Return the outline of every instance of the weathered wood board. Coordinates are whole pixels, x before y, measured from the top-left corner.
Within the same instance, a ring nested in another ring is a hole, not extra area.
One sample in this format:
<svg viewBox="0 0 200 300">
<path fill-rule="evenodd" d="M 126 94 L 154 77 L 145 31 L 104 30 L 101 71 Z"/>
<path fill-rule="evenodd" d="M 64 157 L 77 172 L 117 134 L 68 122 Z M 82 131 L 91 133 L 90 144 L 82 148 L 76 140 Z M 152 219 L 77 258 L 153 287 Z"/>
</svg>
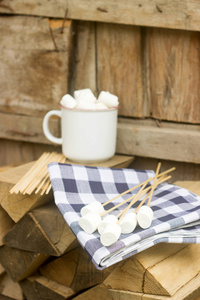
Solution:
<svg viewBox="0 0 200 300">
<path fill-rule="evenodd" d="M 200 117 L 200 105 L 199 96 L 200 88 L 199 84 L 200 76 L 199 67 L 200 63 L 199 52 L 198 50 L 200 46 L 199 36 L 199 32 L 182 31 L 162 29 L 146 28 L 146 40 L 149 63 L 149 81 L 152 117 L 157 119 L 191 123 L 199 123 Z"/>
<path fill-rule="evenodd" d="M 94 22 L 76 22 L 75 29 L 76 34 L 75 39 L 76 50 L 74 54 L 72 68 L 73 80 L 70 81 L 71 85 L 70 84 L 70 89 L 71 95 L 73 95 L 73 91 L 86 88 L 88 88 L 88 86 L 97 97 L 97 85 L 96 54 L 96 26 Z"/>
<path fill-rule="evenodd" d="M 179 0 L 172 0 L 167 2 L 163 0 L 155 1 L 136 0 L 134 1 L 129 0 L 127 1 L 118 1 L 117 3 L 113 0 L 101 0 L 97 2 L 86 0 L 78 1 L 80 0 L 71 0 L 66 2 L 65 0 L 50 0 L 52 1 L 45 0 L 41 3 L 36 3 L 30 0 L 25 2 L 21 0 L 5 0 L 1 1 L 0 12 L 10 14 L 21 14 L 47 16 L 57 18 L 64 18 L 67 10 L 67 16 L 71 19 L 87 20 L 116 23 L 137 25 L 155 27 L 161 27 L 182 29 L 189 30 L 200 30 L 199 21 L 199 12 L 200 6 L 199 1 Z"/>
<path fill-rule="evenodd" d="M 158 123 L 151 121 L 139 121 L 131 120 L 119 119 L 118 128 L 117 151 L 119 153 L 132 155 L 144 157 L 150 157 L 158 159 L 170 160 L 177 161 L 187 162 L 200 163 L 200 156 L 199 147 L 200 135 L 199 126 L 192 125 L 188 126 L 185 126 L 181 124 L 174 125 L 166 122 Z"/>
<path fill-rule="evenodd" d="M 116 153 L 120 154 L 137 156 L 176 161 L 196 163 L 200 163 L 199 142 L 199 125 L 177 124 L 165 122 L 158 122 L 151 120 L 135 120 L 120 118 L 118 120 L 117 144 Z M 26 116 L 21 116 L 0 114 L 7 123 L 10 129 L 7 131 L 5 123 L 0 123 L 0 137 L 6 137 L 6 135 L 10 138 L 37 143 L 51 143 L 43 136 L 42 127 L 38 125 L 35 127 L 37 134 L 35 135 L 31 128 L 33 128 L 35 122 L 38 124 L 42 124 L 42 118 L 32 118 L 30 119 Z M 59 136 L 59 124 L 57 120 L 51 120 L 54 134 Z M 20 128 L 20 133 L 10 133 L 16 130 L 14 126 L 14 121 L 9 123 L 11 119 L 18 121 L 18 128 Z"/>
<path fill-rule="evenodd" d="M 9 113 L 18 113 L 33 116 L 43 116 L 45 112 L 54 108 L 58 108 L 60 99 L 68 90 L 68 78 L 70 51 L 72 45 L 71 40 L 72 34 L 72 22 L 68 20 L 64 23 L 63 34 L 61 31 L 63 24 L 63 20 L 50 20 L 47 18 L 24 16 L 0 16 L 0 30 L 2 33 L 0 37 L 0 76 L 1 80 L 0 91 L 0 110 Z"/>
<path fill-rule="evenodd" d="M 142 54 L 141 43 L 141 32 L 139 27 L 128 26 L 124 25 L 118 25 L 102 23 L 98 23 L 96 32 L 97 36 L 97 84 L 99 93 L 103 90 L 108 91 L 118 96 L 120 102 L 119 115 L 141 117 L 143 116 L 143 107 L 142 72 L 141 59 Z"/>
</svg>

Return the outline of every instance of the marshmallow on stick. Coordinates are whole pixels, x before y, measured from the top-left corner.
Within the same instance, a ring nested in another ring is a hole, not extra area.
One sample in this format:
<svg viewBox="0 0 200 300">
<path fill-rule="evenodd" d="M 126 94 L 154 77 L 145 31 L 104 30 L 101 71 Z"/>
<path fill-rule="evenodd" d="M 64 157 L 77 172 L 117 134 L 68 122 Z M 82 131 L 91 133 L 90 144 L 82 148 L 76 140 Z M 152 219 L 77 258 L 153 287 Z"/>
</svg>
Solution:
<svg viewBox="0 0 200 300">
<path fill-rule="evenodd" d="M 102 234 L 106 227 L 111 223 L 117 223 L 118 219 L 116 216 L 112 215 L 108 215 L 99 223 L 98 228 L 99 235 L 100 234 Z"/>
<path fill-rule="evenodd" d="M 100 202 L 95 200 L 96 201 L 93 201 L 81 208 L 81 212 L 80 210 L 81 216 L 83 216 L 91 212 L 96 213 L 100 215 L 103 213 L 104 213 L 105 210 L 103 206 Z"/>
<path fill-rule="evenodd" d="M 98 230 L 101 235 L 100 240 L 104 246 L 109 246 L 116 242 L 120 238 L 121 233 L 125 234 L 130 233 L 134 230 L 138 222 L 142 228 L 148 228 L 151 224 L 153 217 L 153 212 L 149 206 L 151 201 L 154 189 L 161 183 L 172 177 L 170 176 L 166 177 L 165 175 L 176 168 L 172 168 L 162 173 L 159 174 L 160 164 L 159 162 L 154 179 L 153 185 L 145 189 L 146 184 L 153 178 L 150 178 L 136 187 L 143 185 L 142 186 L 139 191 L 133 196 L 119 204 L 110 209 L 106 211 L 104 209 L 104 205 L 135 188 L 135 187 L 126 191 L 114 198 L 102 204 L 98 201 L 94 201 L 82 208 L 82 216 L 79 221 L 79 224 L 84 231 L 88 233 L 92 233 Z M 101 221 L 101 216 L 106 214 L 115 209 L 129 200 L 131 200 L 130 204 L 121 212 L 117 216 L 109 215 L 102 220 Z M 134 213 L 130 213 L 126 214 L 131 206 L 140 198 L 144 196 L 148 191 L 148 193 L 135 210 Z M 141 207 L 148 197 L 149 197 L 148 205 Z M 138 211 L 137 217 L 136 219 L 136 214 Z M 97 210 L 94 212 L 95 208 Z M 117 219 L 121 216 L 119 220 Z"/>
<path fill-rule="evenodd" d="M 121 221 L 120 223 L 121 229 L 121 233 L 124 234 L 128 234 L 134 231 L 137 225 L 137 217 L 135 213 L 133 212 L 129 212 L 131 213 L 127 213 Z"/>
<path fill-rule="evenodd" d="M 101 243 L 105 246 L 109 246 L 115 243 L 119 238 L 121 234 L 121 226 L 116 223 L 109 223 L 105 228 L 100 238 Z"/>
<path fill-rule="evenodd" d="M 101 222 L 101 218 L 99 214 L 98 213 L 90 212 L 89 213 L 83 216 L 79 219 L 79 225 L 85 232 L 90 234 L 94 233 L 97 229 L 100 222 Z"/>
<path fill-rule="evenodd" d="M 149 199 L 147 205 L 147 206 L 140 207 L 137 214 L 137 219 L 138 223 L 141 228 L 145 229 L 150 227 L 153 219 L 153 211 L 150 207 L 150 203 L 152 199 L 153 193 L 157 185 L 157 179 L 161 165 L 160 161 L 159 163 L 156 170 L 156 175 L 153 183 L 152 188 L 150 192 Z"/>
</svg>

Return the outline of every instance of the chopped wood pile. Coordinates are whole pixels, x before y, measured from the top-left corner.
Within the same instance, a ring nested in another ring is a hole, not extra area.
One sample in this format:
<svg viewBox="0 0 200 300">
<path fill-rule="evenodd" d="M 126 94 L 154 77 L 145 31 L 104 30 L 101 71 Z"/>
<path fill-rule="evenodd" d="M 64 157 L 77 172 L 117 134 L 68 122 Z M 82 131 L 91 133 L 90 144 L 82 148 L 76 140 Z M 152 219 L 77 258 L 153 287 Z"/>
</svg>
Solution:
<svg viewBox="0 0 200 300">
<path fill-rule="evenodd" d="M 84 251 L 79 244 L 54 203 L 52 191 L 48 194 L 10 194 L 10 190 L 31 167 L 33 162 L 0 172 L 0 288 L 0 299 L 33 300 L 95 299 L 100 300 L 104 299 L 113 300 L 123 299 L 127 300 L 136 299 L 194 299 L 200 295 L 200 245 L 176 244 L 159 244 L 134 256 L 101 271 L 96 269 L 89 257 Z M 118 167 L 127 167 L 131 161 L 131 157 L 114 157 L 109 166 Z"/>
</svg>

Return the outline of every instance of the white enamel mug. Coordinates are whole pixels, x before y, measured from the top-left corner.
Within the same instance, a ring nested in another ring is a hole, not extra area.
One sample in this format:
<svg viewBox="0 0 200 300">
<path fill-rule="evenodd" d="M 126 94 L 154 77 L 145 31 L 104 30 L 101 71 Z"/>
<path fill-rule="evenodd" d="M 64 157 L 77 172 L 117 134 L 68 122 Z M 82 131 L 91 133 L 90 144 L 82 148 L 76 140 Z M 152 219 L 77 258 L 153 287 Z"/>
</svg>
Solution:
<svg viewBox="0 0 200 300">
<path fill-rule="evenodd" d="M 116 147 L 117 123 L 118 108 L 113 108 L 101 110 L 86 110 L 65 108 L 61 106 L 61 110 L 53 110 L 48 112 L 43 119 L 43 130 L 47 139 L 56 144 L 62 145 L 62 152 L 68 159 L 76 162 L 87 163 L 91 163 L 105 161 L 113 157 L 115 153 Z M 50 117 L 55 115 L 61 117 L 61 138 L 54 137 L 49 130 L 49 121 Z"/>
</svg>

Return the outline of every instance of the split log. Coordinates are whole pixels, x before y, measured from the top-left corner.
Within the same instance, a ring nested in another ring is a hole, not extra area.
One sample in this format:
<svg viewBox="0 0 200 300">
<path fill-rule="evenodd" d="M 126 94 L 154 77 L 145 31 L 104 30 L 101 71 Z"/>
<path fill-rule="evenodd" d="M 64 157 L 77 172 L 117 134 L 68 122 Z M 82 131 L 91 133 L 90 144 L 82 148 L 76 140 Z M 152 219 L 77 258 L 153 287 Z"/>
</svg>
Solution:
<svg viewBox="0 0 200 300">
<path fill-rule="evenodd" d="M 15 225 L 11 231 L 6 234 L 4 238 L 4 242 L 7 246 L 24 250 L 36 252 L 54 256 L 59 256 L 68 251 L 76 247 L 78 244 L 77 240 L 58 209 L 54 204 L 47 204 L 28 213 Z"/>
<path fill-rule="evenodd" d="M 49 257 L 49 256 L 37 253 L 11 248 L 6 246 L 2 246 L 1 248 L 0 246 L 0 262 L 6 271 L 13 281 L 19 281 L 31 275 L 36 272 L 36 271 Z"/>
<path fill-rule="evenodd" d="M 52 300 L 64 300 L 71 299 L 74 294 L 75 294 L 73 290 L 71 288 L 63 286 L 42 276 L 32 276 L 34 277 L 29 277 L 26 279 L 20 282 L 20 284 L 22 288 L 27 299 L 28 300 L 47 300 L 45 299 Z"/>
<path fill-rule="evenodd" d="M 199 300 L 200 289 L 197 286 L 197 290 L 193 292 L 190 294 L 187 293 L 187 289 L 190 284 L 189 282 L 184 288 L 177 292 L 174 296 L 170 297 L 161 295 L 148 294 L 140 293 L 110 289 L 107 288 L 103 285 L 99 285 L 86 291 L 74 298 L 72 299 L 77 300 L 94 300 L 92 299 L 100 300 L 104 299 L 109 300 L 162 300 L 181 300 L 179 299 L 186 300 Z"/>
<path fill-rule="evenodd" d="M 0 276 L 5 273 L 5 270 L 1 264 L 0 265 Z"/>
<path fill-rule="evenodd" d="M 76 292 L 78 292 L 91 287 L 95 285 L 103 282 L 105 278 L 109 275 L 116 266 L 112 266 L 102 271 L 98 270 L 91 261 L 89 257 L 81 247 L 79 247 L 66 254 L 42 266 L 39 270 L 41 274 L 45 276 L 51 280 L 55 281 L 62 285 L 70 287 Z"/>
<path fill-rule="evenodd" d="M 184 287 L 188 282 L 193 281 L 195 286 L 200 279 L 199 273 L 200 269 L 199 265 L 200 261 L 200 245 L 195 245 L 163 244 L 159 244 L 132 257 L 125 262 L 123 266 L 116 268 L 104 282 L 107 287 L 120 290 L 124 290 L 134 292 L 142 292 L 148 294 L 171 296 L 175 295 L 179 289 Z M 194 288 L 190 291 L 189 292 L 194 291 Z"/>
<path fill-rule="evenodd" d="M 19 300 L 23 300 L 24 299 L 23 292 L 18 282 L 14 282 L 7 273 L 4 273 L 0 278 L 0 291 L 1 295 L 3 295 L 7 297 L 9 297 L 13 299 Z M 1 300 L 1 297 L 0 299 Z"/>
<path fill-rule="evenodd" d="M 0 203 L 3 208 L 14 222 L 18 222 L 25 214 L 33 209 L 53 200 L 52 192 L 46 195 L 42 196 L 38 194 L 27 195 L 19 194 L 10 194 L 10 190 L 24 175 L 30 168 L 34 164 L 31 162 L 21 166 L 15 167 L 0 173 Z"/>
<path fill-rule="evenodd" d="M 3 239 L 5 235 L 9 232 L 14 225 L 15 224 L 13 220 L 11 219 L 7 213 L 1 206 L 0 204 L 0 246 L 2 246 L 4 244 Z"/>
</svg>

